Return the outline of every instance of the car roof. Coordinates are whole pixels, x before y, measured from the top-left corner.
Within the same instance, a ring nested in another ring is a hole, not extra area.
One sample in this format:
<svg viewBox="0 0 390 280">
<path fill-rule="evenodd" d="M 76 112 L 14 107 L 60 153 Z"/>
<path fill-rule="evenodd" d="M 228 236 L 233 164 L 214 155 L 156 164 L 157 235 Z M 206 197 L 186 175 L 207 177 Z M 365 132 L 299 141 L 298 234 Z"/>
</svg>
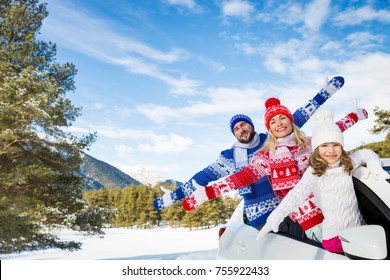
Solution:
<svg viewBox="0 0 390 280">
<path fill-rule="evenodd" d="M 390 166 L 390 158 L 381 158 L 381 160 L 383 164 L 383 166 Z"/>
</svg>

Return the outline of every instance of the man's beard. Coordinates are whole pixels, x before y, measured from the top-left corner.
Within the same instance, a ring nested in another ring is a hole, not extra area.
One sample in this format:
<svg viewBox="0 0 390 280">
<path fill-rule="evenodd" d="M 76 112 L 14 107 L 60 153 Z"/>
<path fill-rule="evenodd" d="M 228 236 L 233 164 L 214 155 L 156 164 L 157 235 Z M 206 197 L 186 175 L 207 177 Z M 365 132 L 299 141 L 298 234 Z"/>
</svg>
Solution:
<svg viewBox="0 0 390 280">
<path fill-rule="evenodd" d="M 253 132 L 250 132 L 250 137 L 246 140 L 240 139 L 239 142 L 245 144 L 246 144 L 252 141 L 255 135 L 255 131 L 251 131 Z"/>
</svg>

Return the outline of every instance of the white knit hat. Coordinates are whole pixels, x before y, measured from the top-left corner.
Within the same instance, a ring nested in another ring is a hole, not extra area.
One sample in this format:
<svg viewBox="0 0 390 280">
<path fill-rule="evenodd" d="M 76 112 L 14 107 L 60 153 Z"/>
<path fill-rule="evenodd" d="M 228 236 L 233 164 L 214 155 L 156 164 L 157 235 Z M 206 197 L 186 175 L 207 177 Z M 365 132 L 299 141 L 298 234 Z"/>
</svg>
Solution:
<svg viewBox="0 0 390 280">
<path fill-rule="evenodd" d="M 313 151 L 319 146 L 325 143 L 334 142 L 339 143 L 344 147 L 344 139 L 340 129 L 335 123 L 333 119 L 333 111 L 326 109 L 318 109 L 318 110 L 315 116 L 316 120 L 316 124 L 314 126 L 312 136 L 312 147 Z"/>
</svg>

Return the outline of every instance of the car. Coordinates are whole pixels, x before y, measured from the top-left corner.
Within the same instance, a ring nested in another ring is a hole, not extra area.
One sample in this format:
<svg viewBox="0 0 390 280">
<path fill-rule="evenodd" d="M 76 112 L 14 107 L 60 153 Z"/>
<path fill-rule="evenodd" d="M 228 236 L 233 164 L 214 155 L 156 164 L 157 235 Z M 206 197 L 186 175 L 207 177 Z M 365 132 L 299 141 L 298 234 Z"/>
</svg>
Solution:
<svg viewBox="0 0 390 280">
<path fill-rule="evenodd" d="M 382 165 L 383 169 L 387 171 L 390 175 L 390 158 L 382 158 L 381 161 L 382 161 Z"/>
<path fill-rule="evenodd" d="M 219 229 L 219 235 L 217 255 L 218 260 L 288 260 L 292 259 L 299 260 L 335 260 L 358 259 L 374 259 L 379 260 L 390 259 L 390 180 L 379 179 L 374 177 L 365 166 L 361 166 L 353 171 L 354 186 L 360 209 L 367 225 L 347 229 L 340 233 L 340 237 L 345 253 L 341 254 L 329 252 L 322 247 L 321 243 L 308 239 L 299 225 L 287 217 L 280 227 L 280 231 L 267 233 L 264 237 L 257 241 L 256 238 L 259 231 L 248 223 L 244 213 L 244 202 L 241 200 L 228 222 Z M 390 173 L 390 159 L 382 159 L 383 168 Z"/>
</svg>

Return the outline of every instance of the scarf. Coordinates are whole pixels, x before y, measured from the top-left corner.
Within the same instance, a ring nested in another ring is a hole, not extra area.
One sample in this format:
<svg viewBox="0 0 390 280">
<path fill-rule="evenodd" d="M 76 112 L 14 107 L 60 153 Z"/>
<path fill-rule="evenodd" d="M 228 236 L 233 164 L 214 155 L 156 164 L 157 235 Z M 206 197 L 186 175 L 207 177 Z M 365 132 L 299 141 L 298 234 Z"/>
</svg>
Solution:
<svg viewBox="0 0 390 280">
<path fill-rule="evenodd" d="M 296 151 L 296 142 L 294 134 L 291 134 L 285 137 L 277 139 L 275 151 L 269 153 L 270 157 L 269 163 L 270 169 L 270 176 L 271 184 L 277 198 L 281 201 L 288 193 L 299 181 L 303 172 L 307 165 L 309 154 L 309 150 Z M 314 195 L 311 193 L 302 205 L 298 208 L 296 212 L 293 212 L 290 216 L 293 220 L 298 222 L 304 230 L 306 230 L 322 222 L 324 217 L 319 207 L 315 203 Z"/>
<path fill-rule="evenodd" d="M 248 149 L 254 148 L 259 145 L 260 141 L 260 137 L 256 132 L 254 137 L 249 143 L 245 143 L 237 142 L 233 145 L 234 160 L 236 169 L 240 170 L 248 164 L 249 164 L 248 154 L 247 153 Z"/>
<path fill-rule="evenodd" d="M 256 132 L 254 137 L 249 143 L 245 143 L 237 142 L 232 146 L 233 150 L 233 157 L 235 168 L 235 172 L 239 171 L 244 167 L 249 164 L 248 150 L 257 147 L 260 143 L 260 138 L 259 136 Z M 250 186 L 246 186 L 246 187 L 241 188 L 237 191 L 240 195 L 247 194 L 252 192 Z"/>
<path fill-rule="evenodd" d="M 301 177 L 299 169 L 289 148 L 290 147 L 296 147 L 296 141 L 294 136 L 295 135 L 291 134 L 285 137 L 277 139 L 275 151 L 271 151 L 269 154 L 270 158 L 269 167 L 270 165 L 270 178 L 272 187 L 276 195 L 280 201 L 299 181 Z"/>
</svg>

